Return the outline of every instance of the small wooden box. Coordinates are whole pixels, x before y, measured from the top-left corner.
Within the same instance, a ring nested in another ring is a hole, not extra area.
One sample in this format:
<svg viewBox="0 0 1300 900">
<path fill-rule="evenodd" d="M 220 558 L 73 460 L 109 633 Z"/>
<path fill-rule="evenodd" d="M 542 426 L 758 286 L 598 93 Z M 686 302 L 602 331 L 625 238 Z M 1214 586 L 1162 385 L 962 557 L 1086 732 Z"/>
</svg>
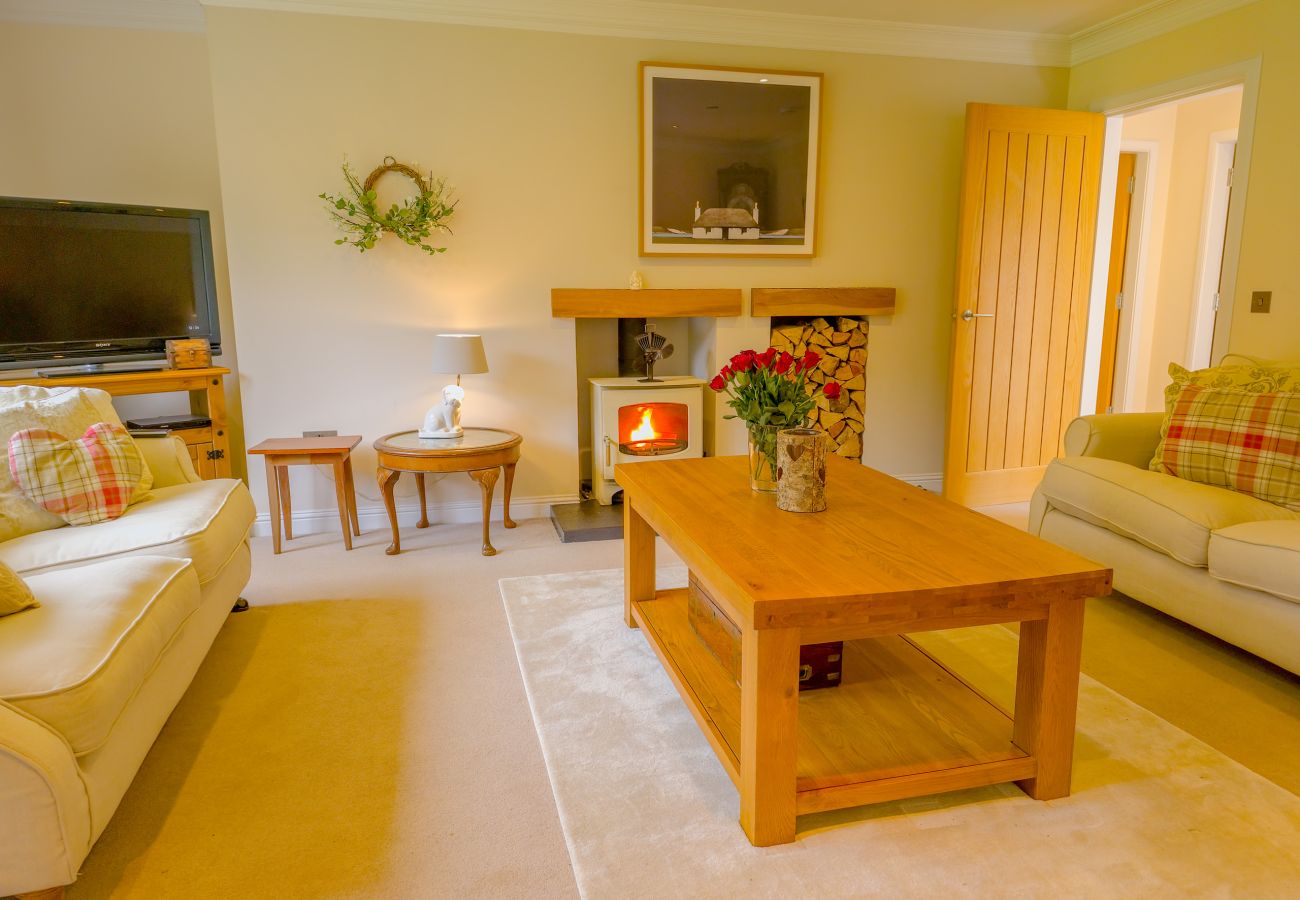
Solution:
<svg viewBox="0 0 1300 900">
<path fill-rule="evenodd" d="M 701 642 L 723 666 L 738 685 L 741 674 L 741 645 L 739 628 L 726 617 L 692 573 L 688 583 L 688 623 Z M 839 686 L 842 677 L 843 641 L 803 645 L 800 652 L 799 690 L 810 690 Z"/>
<path fill-rule="evenodd" d="M 178 339 L 166 341 L 166 355 L 169 367 L 175 369 L 182 369 L 205 368 L 211 366 L 211 350 L 208 340 L 201 338 L 196 339 Z"/>
</svg>

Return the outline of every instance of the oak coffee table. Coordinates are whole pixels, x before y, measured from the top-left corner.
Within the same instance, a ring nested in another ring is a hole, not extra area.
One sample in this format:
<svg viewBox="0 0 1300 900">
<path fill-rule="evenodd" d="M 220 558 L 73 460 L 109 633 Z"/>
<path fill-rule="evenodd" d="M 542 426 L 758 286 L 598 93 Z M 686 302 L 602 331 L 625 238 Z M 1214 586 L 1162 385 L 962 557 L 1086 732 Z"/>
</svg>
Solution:
<svg viewBox="0 0 1300 900">
<path fill-rule="evenodd" d="M 392 542 L 385 552 L 392 556 L 400 553 L 400 538 L 394 496 L 395 483 L 403 471 L 415 474 L 421 512 L 418 528 L 428 527 L 426 502 L 425 475 L 464 472 L 480 485 L 482 497 L 482 555 L 491 556 L 497 553 L 490 541 L 489 527 L 493 490 L 500 473 L 504 471 L 504 524 L 507 529 L 517 527 L 510 515 L 510 501 L 516 465 L 520 457 L 521 436 L 514 432 L 495 428 L 466 427 L 460 437 L 448 439 L 421 439 L 415 430 L 386 435 L 373 443 L 378 459 L 378 485 L 383 496 L 392 531 Z"/>
<path fill-rule="evenodd" d="M 1034 799 L 1047 800 L 1069 795 L 1085 599 L 1110 593 L 1111 571 L 1052 544 L 839 456 L 828 459 L 826 512 L 800 515 L 777 510 L 774 495 L 751 492 L 744 457 L 715 457 L 616 466 L 615 476 L 625 495 L 625 622 L 640 627 L 740 794 L 740 824 L 754 846 L 793 842 L 797 815 L 1013 781 Z M 910 632 L 1021 621 L 1014 718 L 904 637 Z M 739 685 L 693 632 L 688 622 L 687 589 L 655 590 L 655 535 L 663 537 L 742 635 Z M 842 684 L 829 690 L 798 692 L 800 645 L 845 640 Z"/>
</svg>

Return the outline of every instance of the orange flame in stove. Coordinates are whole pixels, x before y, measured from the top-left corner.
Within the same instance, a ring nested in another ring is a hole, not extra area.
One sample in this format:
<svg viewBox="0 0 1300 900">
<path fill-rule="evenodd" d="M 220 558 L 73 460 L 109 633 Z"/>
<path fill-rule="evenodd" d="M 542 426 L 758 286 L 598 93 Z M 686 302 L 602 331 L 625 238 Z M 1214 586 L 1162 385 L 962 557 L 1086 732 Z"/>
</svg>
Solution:
<svg viewBox="0 0 1300 900">
<path fill-rule="evenodd" d="M 641 420 L 637 427 L 630 432 L 629 441 L 642 441 L 653 440 L 659 437 L 658 433 L 655 429 L 652 423 L 651 418 L 652 413 L 650 409 L 646 408 L 642 412 Z"/>
</svg>

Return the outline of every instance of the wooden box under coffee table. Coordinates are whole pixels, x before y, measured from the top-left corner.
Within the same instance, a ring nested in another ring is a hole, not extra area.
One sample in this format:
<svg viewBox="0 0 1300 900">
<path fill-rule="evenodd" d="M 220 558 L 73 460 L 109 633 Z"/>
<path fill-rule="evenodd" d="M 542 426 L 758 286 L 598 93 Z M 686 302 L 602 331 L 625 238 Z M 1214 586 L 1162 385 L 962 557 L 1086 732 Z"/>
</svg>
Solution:
<svg viewBox="0 0 1300 900">
<path fill-rule="evenodd" d="M 625 619 L 642 630 L 740 793 L 740 822 L 753 845 L 766 846 L 795 840 L 797 815 L 1010 781 L 1038 800 L 1069 794 L 1084 601 L 1110 592 L 1111 572 L 1082 557 L 854 462 L 834 457 L 828 463 L 827 512 L 802 515 L 779 511 L 774 496 L 750 491 L 745 458 L 724 457 L 617 466 L 616 479 L 625 492 Z M 1021 621 L 1014 719 L 908 640 L 906 633 Z M 739 686 L 689 626 L 687 589 L 655 590 L 655 534 L 662 536 L 741 634 L 741 676 Z M 798 692 L 799 646 L 845 640 L 842 683 L 835 690 Z"/>
</svg>

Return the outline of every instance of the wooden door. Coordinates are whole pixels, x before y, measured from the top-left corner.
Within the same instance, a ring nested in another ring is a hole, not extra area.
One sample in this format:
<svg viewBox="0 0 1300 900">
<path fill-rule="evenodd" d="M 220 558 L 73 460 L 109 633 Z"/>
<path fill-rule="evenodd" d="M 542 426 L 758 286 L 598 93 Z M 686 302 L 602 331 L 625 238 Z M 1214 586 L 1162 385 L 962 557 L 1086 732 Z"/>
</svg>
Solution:
<svg viewBox="0 0 1300 900">
<path fill-rule="evenodd" d="M 1047 462 L 1058 455 L 1062 433 L 1079 409 L 1092 258 L 1098 203 L 1104 117 L 1091 113 L 971 104 L 967 108 L 965 155 L 959 220 L 956 295 L 944 488 L 947 496 L 969 506 L 1022 501 L 1032 493 Z"/>
<path fill-rule="evenodd" d="M 1133 153 L 1121 153 L 1117 172 L 1115 201 L 1106 293 L 1106 305 L 1103 328 L 1096 408 L 1098 412 L 1111 412 L 1114 404 L 1114 388 L 1120 320 L 1125 304 L 1123 288 L 1127 267 L 1126 263 L 1130 220 L 1135 178 L 1137 154 Z"/>
</svg>

